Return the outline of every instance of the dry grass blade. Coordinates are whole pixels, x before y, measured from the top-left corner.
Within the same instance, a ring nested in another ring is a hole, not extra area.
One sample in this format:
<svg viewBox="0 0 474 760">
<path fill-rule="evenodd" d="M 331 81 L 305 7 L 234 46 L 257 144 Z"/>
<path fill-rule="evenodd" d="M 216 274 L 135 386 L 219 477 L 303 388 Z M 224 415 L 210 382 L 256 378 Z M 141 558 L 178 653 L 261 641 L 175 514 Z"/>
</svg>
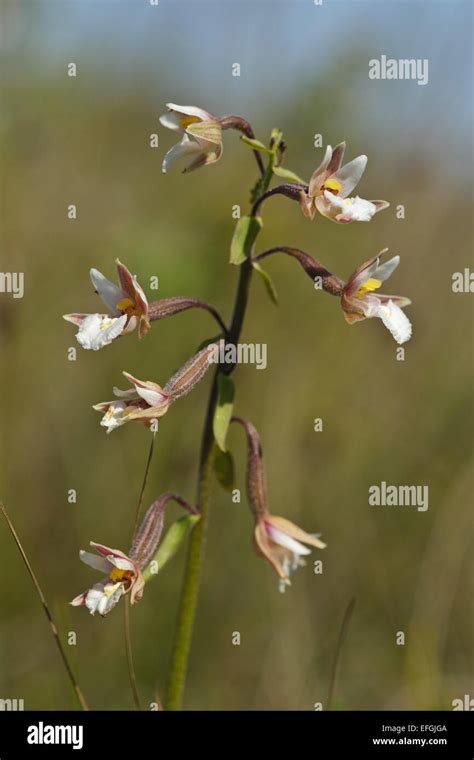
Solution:
<svg viewBox="0 0 474 760">
<path fill-rule="evenodd" d="M 58 631 L 44 595 L 21 543 L 12 523 L 3 504 L 0 501 L 0 508 L 6 521 L 10 531 L 14 539 L 28 572 L 38 594 L 57 646 L 65 668 L 82 710 L 87 710 L 89 709 L 86 701 L 73 673 L 65 651 L 59 637 Z"/>
</svg>

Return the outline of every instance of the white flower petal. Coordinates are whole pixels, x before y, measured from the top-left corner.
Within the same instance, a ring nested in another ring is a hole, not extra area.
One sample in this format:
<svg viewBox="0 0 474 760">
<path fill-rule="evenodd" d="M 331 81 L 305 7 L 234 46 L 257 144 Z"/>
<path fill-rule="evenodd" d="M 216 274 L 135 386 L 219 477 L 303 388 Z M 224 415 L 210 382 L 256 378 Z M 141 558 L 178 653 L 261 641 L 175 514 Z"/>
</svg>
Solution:
<svg viewBox="0 0 474 760">
<path fill-rule="evenodd" d="M 171 111 L 159 117 L 159 120 L 162 126 L 163 126 L 174 131 L 181 131 L 182 129 L 180 125 L 181 117 L 178 113 Z"/>
<path fill-rule="evenodd" d="M 107 433 L 111 433 L 116 428 L 121 426 L 127 421 L 124 413 L 127 408 L 127 403 L 123 401 L 112 401 L 109 406 L 102 419 L 100 425 L 105 427 L 107 429 Z"/>
<path fill-rule="evenodd" d="M 382 265 L 378 266 L 372 276 L 377 279 L 383 282 L 390 277 L 393 272 L 398 266 L 400 262 L 400 256 L 398 255 L 393 257 Z"/>
<path fill-rule="evenodd" d="M 165 174 L 173 164 L 183 156 L 196 155 L 203 152 L 203 146 L 196 140 L 191 138 L 185 134 L 180 142 L 173 146 L 165 155 L 162 165 L 162 170 Z"/>
<path fill-rule="evenodd" d="M 113 555 L 107 555 L 107 561 L 112 565 L 121 570 L 135 572 L 135 566 L 132 561 L 125 557 L 121 557 Z"/>
<path fill-rule="evenodd" d="M 336 180 L 341 183 L 340 195 L 344 198 L 349 195 L 359 182 L 365 170 L 367 163 L 367 156 L 361 155 L 341 167 L 338 171 L 333 174 L 331 178 Z"/>
<path fill-rule="evenodd" d="M 166 106 L 171 112 L 175 112 L 179 115 L 184 116 L 193 116 L 198 118 L 204 121 L 216 119 L 210 113 L 198 107 L 192 106 L 184 106 L 171 103 L 167 103 Z"/>
<path fill-rule="evenodd" d="M 117 318 L 99 314 L 93 314 L 86 317 L 80 325 L 76 338 L 80 345 L 85 349 L 97 350 L 109 344 L 123 332 L 127 319 L 126 315 Z"/>
<path fill-rule="evenodd" d="M 167 399 L 167 395 L 160 393 L 159 391 L 143 387 L 136 385 L 135 387 L 137 392 L 141 398 L 145 400 L 147 404 L 151 407 L 156 406 L 162 403 Z"/>
<path fill-rule="evenodd" d="M 119 398 L 131 400 L 135 400 L 139 398 L 138 394 L 135 389 L 136 388 L 124 390 L 117 388 L 119 387 L 113 386 L 113 394 Z"/>
<path fill-rule="evenodd" d="M 365 222 L 370 221 L 376 212 L 376 206 L 369 201 L 361 198 L 357 196 L 353 198 L 345 198 L 339 195 L 335 195 L 329 191 L 324 191 L 324 197 L 326 204 L 326 211 L 325 215 L 338 222 L 347 223 L 357 221 L 361 221 Z"/>
<path fill-rule="evenodd" d="M 377 309 L 373 309 L 373 313 L 369 316 L 376 316 L 380 318 L 398 344 L 403 344 L 411 338 L 412 334 L 412 326 L 408 318 L 402 309 L 391 300 L 388 303 L 380 304 Z"/>
<path fill-rule="evenodd" d="M 273 542 L 289 550 L 293 553 L 299 555 L 307 555 L 311 553 L 311 550 L 282 531 L 279 530 L 269 523 L 265 523 L 265 526 L 267 533 Z"/>
<path fill-rule="evenodd" d="M 85 599 L 85 605 L 93 616 L 97 612 L 104 617 L 117 604 L 124 592 L 123 583 L 115 583 L 107 582 L 95 584 L 87 593 Z"/>
<path fill-rule="evenodd" d="M 92 615 L 94 615 L 104 595 L 104 583 L 98 583 L 93 586 L 86 594 L 84 603 Z"/>
<path fill-rule="evenodd" d="M 90 271 L 90 278 L 94 288 L 107 306 L 111 313 L 115 316 L 120 314 L 116 307 L 117 303 L 124 298 L 123 291 L 116 284 L 112 282 L 96 269 L 92 268 Z"/>
<path fill-rule="evenodd" d="M 82 562 L 95 569 L 101 572 L 109 573 L 110 569 L 110 565 L 106 558 L 97 555 L 80 549 L 79 555 Z"/>
</svg>

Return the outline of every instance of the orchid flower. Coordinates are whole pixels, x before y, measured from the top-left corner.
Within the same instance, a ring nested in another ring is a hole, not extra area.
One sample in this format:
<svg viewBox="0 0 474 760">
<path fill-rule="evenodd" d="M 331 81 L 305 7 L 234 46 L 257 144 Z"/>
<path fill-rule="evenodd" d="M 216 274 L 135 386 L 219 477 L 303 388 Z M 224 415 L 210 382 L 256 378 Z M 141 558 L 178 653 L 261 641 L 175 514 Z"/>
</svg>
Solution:
<svg viewBox="0 0 474 760">
<path fill-rule="evenodd" d="M 284 591 L 286 586 L 290 584 L 290 574 L 305 563 L 303 557 L 312 552 L 305 544 L 321 549 L 327 546 L 315 535 L 309 534 L 285 518 L 274 516 L 267 512 L 257 518 L 254 534 L 255 545 L 259 554 L 271 564 L 280 577 L 280 591 Z"/>
<path fill-rule="evenodd" d="M 148 426 L 155 420 L 161 417 L 167 412 L 170 402 L 170 396 L 157 384 L 151 381 L 142 381 L 123 371 L 125 377 L 134 387 L 123 391 L 114 386 L 113 391 L 117 399 L 97 404 L 92 407 L 96 410 L 105 413 L 100 423 L 110 433 L 116 428 L 132 420 L 137 420 Z"/>
<path fill-rule="evenodd" d="M 410 299 L 399 296 L 379 294 L 375 292 L 397 267 L 401 259 L 397 255 L 381 265 L 380 258 L 388 249 L 384 249 L 381 253 L 361 265 L 353 274 L 342 290 L 341 303 L 346 321 L 350 324 L 368 318 L 377 317 L 381 319 L 396 341 L 401 344 L 409 340 L 412 334 L 412 326 L 402 309 L 411 303 Z"/>
<path fill-rule="evenodd" d="M 80 550 L 80 559 L 94 569 L 106 573 L 107 577 L 73 599 L 70 604 L 74 606 L 85 605 L 93 616 L 97 611 L 102 617 L 108 614 L 125 594 L 130 593 L 131 604 L 140 601 L 143 595 L 144 582 L 139 565 L 120 550 L 113 549 L 91 541 L 91 545 L 99 555 Z"/>
<path fill-rule="evenodd" d="M 310 180 L 308 189 L 300 193 L 300 204 L 304 215 L 308 218 L 313 219 L 317 211 L 329 219 L 338 223 L 349 223 L 355 221 L 370 221 L 375 213 L 390 206 L 388 202 L 381 200 L 368 201 L 357 196 L 352 198 L 348 197 L 359 182 L 365 170 L 367 163 L 367 158 L 364 154 L 359 156 L 343 166 L 342 162 L 345 149 L 345 142 L 338 144 L 334 149 L 328 144 L 323 161 L 313 174 Z"/>
<path fill-rule="evenodd" d="M 207 164 L 215 163 L 221 157 L 223 148 L 222 135 L 222 129 L 218 119 L 203 109 L 192 106 L 181 106 L 167 103 L 168 113 L 160 117 L 160 123 L 167 128 L 179 132 L 182 136 L 181 140 L 167 152 L 162 164 L 162 170 L 165 174 L 170 166 L 177 160 L 185 156 L 192 158 L 191 162 L 185 167 L 184 172 L 189 172 Z"/>
<path fill-rule="evenodd" d="M 271 564 L 279 576 L 280 580 L 280 591 L 284 591 L 286 586 L 290 584 L 290 574 L 305 563 L 302 557 L 312 552 L 305 544 L 322 549 L 326 546 L 317 535 L 309 534 L 285 518 L 271 515 L 268 509 L 266 479 L 262 449 L 258 432 L 253 424 L 239 417 L 233 417 L 231 422 L 236 422 L 244 428 L 247 439 L 247 494 L 250 507 L 255 519 L 254 542 L 258 553 Z"/>
<path fill-rule="evenodd" d="M 98 350 L 104 346 L 108 345 L 116 338 L 121 335 L 131 333 L 138 325 L 138 333 L 140 338 L 144 337 L 150 328 L 147 299 L 142 289 L 125 265 L 117 259 L 116 263 L 119 282 L 119 286 L 110 281 L 96 269 L 90 269 L 90 277 L 95 290 L 100 296 L 108 308 L 108 314 L 90 314 L 76 313 L 64 315 L 65 320 L 77 325 L 79 329 L 76 337 L 80 345 L 86 349 Z"/>
<path fill-rule="evenodd" d="M 189 359 L 170 379 L 164 388 L 151 381 L 141 381 L 125 371 L 123 374 L 134 388 L 123 390 L 114 387 L 113 391 L 116 399 L 94 405 L 94 410 L 105 412 L 100 424 L 106 428 L 108 433 L 129 421 L 137 420 L 150 427 L 153 421 L 163 416 L 168 410 L 170 403 L 188 394 L 204 376 L 209 368 L 213 363 L 213 357 L 223 344 L 222 340 L 206 346 Z"/>
</svg>

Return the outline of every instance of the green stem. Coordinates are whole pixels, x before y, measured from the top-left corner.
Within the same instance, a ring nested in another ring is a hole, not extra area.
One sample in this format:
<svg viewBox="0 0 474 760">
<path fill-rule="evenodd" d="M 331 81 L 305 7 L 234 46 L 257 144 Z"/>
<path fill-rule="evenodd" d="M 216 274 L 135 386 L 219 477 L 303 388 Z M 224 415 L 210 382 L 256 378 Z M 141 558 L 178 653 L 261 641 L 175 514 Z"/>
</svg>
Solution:
<svg viewBox="0 0 474 760">
<path fill-rule="evenodd" d="M 198 482 L 197 503 L 202 517 L 193 530 L 188 549 L 184 579 L 168 684 L 166 710 L 180 710 L 182 705 L 201 576 L 210 506 L 210 491 L 214 456 L 213 423 L 217 400 L 217 375 L 225 370 L 219 367 L 216 371 L 210 393 L 202 437 Z M 250 257 L 240 267 L 238 284 L 234 301 L 232 320 L 226 341 L 234 344 L 238 342 L 244 321 L 248 299 L 249 288 L 253 271 L 252 263 Z M 262 193 L 266 190 L 272 176 L 271 162 L 274 157 L 270 157 L 269 165 L 262 178 Z M 227 372 L 231 373 L 235 367 L 231 365 Z"/>
</svg>

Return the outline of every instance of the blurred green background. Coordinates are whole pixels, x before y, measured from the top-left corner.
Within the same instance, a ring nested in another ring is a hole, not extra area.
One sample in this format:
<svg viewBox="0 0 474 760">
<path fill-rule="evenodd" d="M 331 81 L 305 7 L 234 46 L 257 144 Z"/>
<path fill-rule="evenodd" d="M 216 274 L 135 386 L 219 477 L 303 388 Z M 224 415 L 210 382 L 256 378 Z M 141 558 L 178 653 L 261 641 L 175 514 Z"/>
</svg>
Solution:
<svg viewBox="0 0 474 760">
<path fill-rule="evenodd" d="M 240 366 L 236 372 L 236 412 L 252 421 L 261 433 L 269 482 L 270 508 L 310 531 L 320 531 L 329 547 L 315 555 L 295 576 L 290 591 L 278 594 L 277 577 L 252 549 L 252 523 L 245 496 L 238 505 L 216 484 L 185 706 L 190 709 L 312 709 L 315 702 L 325 702 L 341 619 L 351 597 L 357 598 L 341 661 L 334 706 L 341 709 L 448 709 L 472 684 L 472 294 L 452 294 L 451 274 L 472 265 L 470 2 L 2 2 L 2 271 L 25 272 L 25 294 L 22 300 L 0 293 L 1 399 L 1 493 L 59 624 L 63 639 L 76 632 L 77 645 L 68 648 L 82 687 L 94 709 L 131 709 L 120 608 L 103 620 L 71 607 L 67 601 L 99 578 L 77 558 L 90 539 L 125 550 L 143 474 L 150 433 L 130 424 L 107 437 L 92 404 L 109 398 L 122 370 L 163 383 L 216 328 L 207 313 L 188 312 L 155 324 L 141 344 L 135 334 L 98 352 L 82 351 L 62 313 L 102 311 L 98 297 L 92 292 L 87 270 L 94 266 L 113 279 L 117 256 L 134 272 L 152 299 L 149 278 L 159 276 L 159 296 L 192 295 L 213 302 L 228 318 L 238 272 L 227 264 L 234 203 L 246 210 L 255 168 L 251 152 L 227 132 L 222 161 L 190 175 L 159 170 L 164 153 L 175 141 L 157 120 L 167 101 L 198 105 L 217 114 L 243 114 L 265 142 L 273 125 L 283 129 L 288 146 L 286 165 L 307 179 L 322 157 L 312 139 L 321 132 L 325 144 L 346 140 L 348 160 L 364 152 L 370 157 L 358 193 L 392 202 L 371 224 L 338 226 L 320 217 L 306 221 L 296 204 L 280 197 L 269 200 L 258 251 L 276 244 L 297 245 L 318 257 L 341 278 L 387 245 L 402 261 L 387 290 L 411 297 L 414 337 L 405 347 L 405 361 L 396 361 L 396 345 L 379 320 L 346 326 L 337 300 L 315 291 L 296 263 L 281 255 L 266 262 L 279 292 L 279 308 L 270 303 L 260 281 L 254 280 L 242 341 L 268 343 L 268 369 Z M 74 709 L 76 706 L 36 595 L 5 526 L 1 530 L 0 698 L 24 698 L 26 709 Z M 183 550 L 146 589 L 143 601 L 132 610 L 133 641 L 140 689 L 146 705 L 163 692 L 186 553 Z M 211 376 L 163 418 L 144 504 L 169 488 L 194 499 L 201 425 Z M 429 485 L 429 509 L 369 507 L 368 488 L 381 482 Z M 367 61 L 386 53 L 390 58 L 429 58 L 430 81 L 369 81 Z M 241 430 L 231 430 L 239 488 L 245 489 L 245 441 Z M 311 560 L 324 559 L 323 575 L 314 575 Z M 150 149 L 149 134 L 159 133 L 159 149 Z M 324 432 L 313 432 L 313 418 L 323 418 Z M 77 78 L 68 78 L 67 63 L 77 63 Z M 67 205 L 77 205 L 75 222 L 67 219 Z M 67 503 L 68 489 L 77 489 L 77 504 Z M 77 346 L 77 362 L 68 361 L 68 347 Z M 232 63 L 241 63 L 241 77 L 231 77 Z M 397 204 L 405 205 L 405 220 L 396 219 Z M 232 632 L 241 632 L 241 646 L 232 646 Z M 396 632 L 405 632 L 405 646 L 396 646 Z"/>
</svg>

